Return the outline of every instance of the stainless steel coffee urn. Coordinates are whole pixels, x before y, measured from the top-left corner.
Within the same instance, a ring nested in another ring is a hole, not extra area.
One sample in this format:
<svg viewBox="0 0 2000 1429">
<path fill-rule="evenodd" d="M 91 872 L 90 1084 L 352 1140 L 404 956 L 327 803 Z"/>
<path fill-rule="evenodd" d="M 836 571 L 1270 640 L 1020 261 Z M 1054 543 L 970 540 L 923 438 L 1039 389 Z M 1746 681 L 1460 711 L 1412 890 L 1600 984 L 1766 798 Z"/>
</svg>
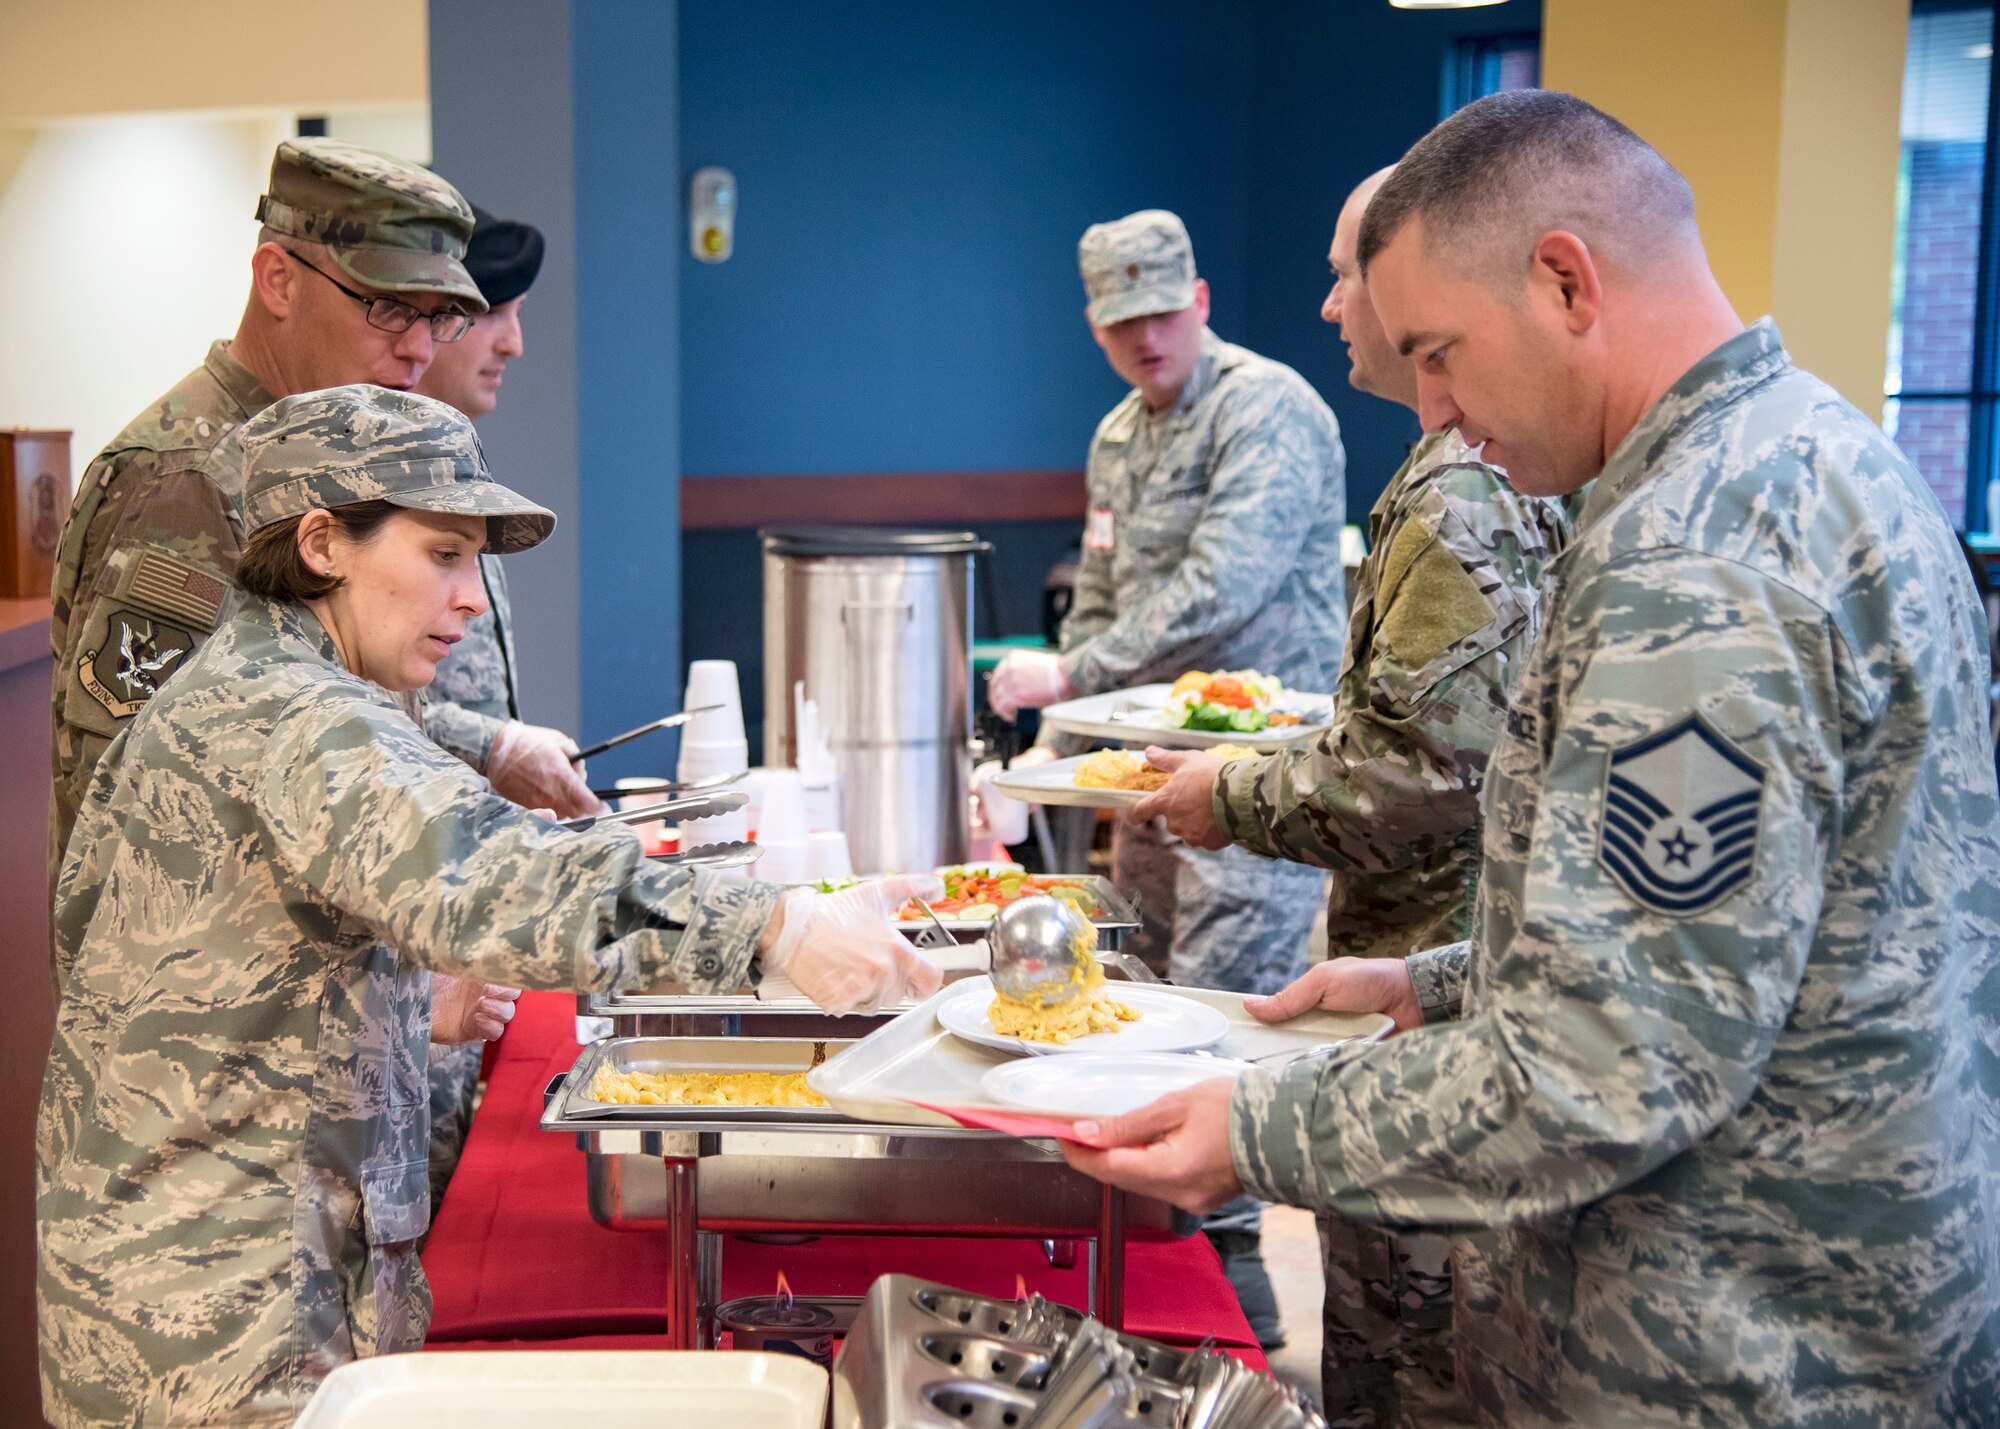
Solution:
<svg viewBox="0 0 2000 1429">
<path fill-rule="evenodd" d="M 970 532 L 935 532 L 849 527 L 762 530 L 764 557 L 765 763 L 771 767 L 793 766 L 797 756 L 793 688 L 803 680 L 806 697 L 816 702 L 843 784 L 846 832 L 856 872 L 917 871 L 966 859 L 968 852 L 967 802 L 970 771 L 969 673 L 972 620 L 972 557 L 991 548 Z"/>
</svg>

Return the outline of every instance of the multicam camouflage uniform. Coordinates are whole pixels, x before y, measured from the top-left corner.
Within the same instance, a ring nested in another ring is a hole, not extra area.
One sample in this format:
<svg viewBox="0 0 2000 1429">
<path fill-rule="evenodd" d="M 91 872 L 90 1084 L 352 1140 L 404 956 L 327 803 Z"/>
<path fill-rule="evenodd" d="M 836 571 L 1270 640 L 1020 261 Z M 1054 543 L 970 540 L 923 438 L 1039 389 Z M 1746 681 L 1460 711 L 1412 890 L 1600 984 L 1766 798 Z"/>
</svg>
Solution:
<svg viewBox="0 0 2000 1429">
<path fill-rule="evenodd" d="M 1072 607 L 1061 634 L 1063 672 L 1079 695 L 1176 677 L 1189 669 L 1256 668 L 1300 690 L 1330 689 L 1345 626 L 1338 538 L 1344 515 L 1343 453 L 1334 416 L 1296 372 L 1204 333 L 1199 361 L 1174 408 L 1153 414 L 1135 390 L 1101 422 L 1088 456 L 1090 519 Z M 1210 854 L 1121 826 L 1115 864 L 1126 881 L 1148 891 L 1141 904 L 1172 935 L 1166 970 L 1176 982 L 1268 994 L 1298 975 L 1324 881 L 1319 871 L 1230 849 Z"/>
<path fill-rule="evenodd" d="M 1378 1223 L 1455 1229 L 1460 1382 L 1484 1423 L 1714 1426 L 2000 1423 L 2000 809 L 1983 715 L 1988 676 L 1985 619 L 1937 504 L 1881 431 L 1789 360 L 1768 321 L 1727 342 L 1688 372 L 1626 437 L 1589 494 L 1574 539 L 1545 584 L 1543 621 L 1488 774 L 1476 939 L 1410 960 L 1430 1027 L 1308 1067 L 1246 1073 L 1232 1102 L 1232 1160 L 1252 1191 Z"/>
<path fill-rule="evenodd" d="M 219 341 L 198 368 L 98 453 L 79 485 L 56 559 L 51 636 L 55 665 L 52 750 L 51 885 L 95 763 L 111 739 L 214 628 L 241 549 L 241 470 L 236 428 L 273 399 Z M 345 274 L 378 292 L 444 292 L 475 313 L 488 306 L 461 262 L 473 225 L 472 211 L 455 189 L 425 169 L 374 151 L 328 139 L 297 139 L 279 144 L 256 216 L 273 232 L 321 244 Z M 470 759 L 476 754 L 441 730 L 448 747 Z"/>
<path fill-rule="evenodd" d="M 1332 726 L 1306 750 L 1225 765 L 1215 789 L 1214 817 L 1234 841 L 1258 853 L 1331 869 L 1330 955 L 1400 957 L 1469 935 L 1477 883 L 1480 787 L 1488 758 L 1504 728 L 1509 688 L 1533 636 L 1542 569 L 1565 544 L 1567 524 L 1559 506 L 1515 493 L 1452 432 L 1425 436 L 1386 487 L 1370 514 L 1370 555 L 1358 574 Z M 1444 1235 L 1387 1232 L 1324 1212 L 1319 1219 L 1326 1275 L 1322 1368 L 1326 1414 L 1332 1426 L 1464 1423 L 1466 1411 L 1452 1379 L 1450 1243 Z"/>
<path fill-rule="evenodd" d="M 417 729 L 389 694 L 344 670 L 328 634 L 306 607 L 236 594 L 220 629 L 127 727 L 97 768 L 58 887 L 56 937 L 61 1000 L 38 1126 L 41 1329 L 45 1411 L 63 1428 L 161 1422 L 289 1424 L 326 1371 L 353 1357 L 417 1348 L 429 1316 L 428 1292 L 413 1247 L 427 1226 L 425 1065 L 430 969 L 538 988 L 604 989 L 673 979 L 704 990 L 739 986 L 778 888 L 657 868 L 622 827 L 571 835 L 505 801 Z M 403 456 L 404 496 L 423 489 L 428 507 L 488 514 L 502 550 L 533 542 L 553 521 L 486 480 L 465 419 L 428 399 L 350 388 L 286 399 L 247 429 L 249 530 L 316 500 L 335 505 L 381 495 L 384 461 Z M 259 446 L 281 432 L 305 482 L 260 486 Z M 457 429 L 461 460 L 425 460 L 423 422 Z M 341 464 L 356 449 L 379 458 L 365 474 Z M 377 404 L 356 418 L 353 393 Z"/>
<path fill-rule="evenodd" d="M 231 584 L 242 540 L 240 425 L 273 400 L 252 374 L 217 341 L 200 367 L 147 409 L 99 453 L 82 476 L 57 555 L 52 585 L 53 711 L 53 790 L 49 862 L 51 887 L 95 763 L 111 740 L 212 630 Z"/>
</svg>

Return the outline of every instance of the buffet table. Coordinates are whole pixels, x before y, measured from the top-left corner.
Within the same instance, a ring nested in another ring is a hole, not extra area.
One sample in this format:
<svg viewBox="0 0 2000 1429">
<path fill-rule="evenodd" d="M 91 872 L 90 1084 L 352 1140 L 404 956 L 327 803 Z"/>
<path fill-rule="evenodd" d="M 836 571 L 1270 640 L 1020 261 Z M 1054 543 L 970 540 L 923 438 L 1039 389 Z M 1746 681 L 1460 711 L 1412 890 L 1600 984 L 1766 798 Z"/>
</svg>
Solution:
<svg viewBox="0 0 2000 1429">
<path fill-rule="evenodd" d="M 439 1209 L 423 1259 L 432 1283 L 434 1311 L 428 1347 L 435 1350 L 665 1347 L 668 1272 L 665 1237 L 605 1228 L 592 1220 L 586 1204 L 584 1157 L 571 1138 L 539 1129 L 545 1087 L 572 1066 L 581 1049 L 574 1039 L 575 998 L 567 994 L 524 993 L 509 1031 L 489 1053 L 489 1081 L 454 1180 Z M 1076 1307 L 1089 1303 L 1085 1269 L 1051 1267 L 1039 1241 L 846 1235 L 780 1245 L 735 1237 L 722 1261 L 724 1297 L 770 1293 L 781 1270 L 800 1296 L 861 1295 L 878 1276 L 899 1271 L 984 1294 L 1013 1295 L 1019 1287 Z M 1209 1336 L 1261 1367 L 1254 1338 L 1205 1236 L 1175 1241 L 1131 1243 L 1127 1249 L 1125 1324 L 1130 1333 L 1189 1346 Z"/>
</svg>

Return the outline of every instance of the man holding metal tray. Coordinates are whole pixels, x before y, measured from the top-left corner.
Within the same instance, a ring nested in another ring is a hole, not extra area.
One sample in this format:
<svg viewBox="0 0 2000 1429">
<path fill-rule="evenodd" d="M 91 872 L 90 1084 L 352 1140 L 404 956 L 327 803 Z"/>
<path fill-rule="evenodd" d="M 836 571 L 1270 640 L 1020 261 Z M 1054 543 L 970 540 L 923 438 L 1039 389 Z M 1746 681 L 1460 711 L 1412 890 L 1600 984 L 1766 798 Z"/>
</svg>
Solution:
<svg viewBox="0 0 2000 1429">
<path fill-rule="evenodd" d="M 1178 676 L 1193 668 L 1256 667 L 1298 689 L 1328 688 L 1346 623 L 1337 543 L 1344 516 L 1344 455 L 1335 417 L 1297 372 L 1216 337 L 1207 327 L 1210 295 L 1179 217 L 1151 209 L 1087 229 L 1077 247 L 1090 329 L 1112 368 L 1134 388 L 1098 426 L 1087 457 L 1090 507 L 1074 605 L 1062 628 L 1062 654 L 1012 651 L 992 675 L 990 702 L 1003 719 L 1068 697 Z M 1179 984 L 1269 993 L 1300 973 L 1325 882 L 1317 870 L 1228 850 L 1194 850 L 1151 825 L 1120 825 L 1113 838 L 1113 881 L 1138 904 L 1145 927 L 1129 948 Z M 1257 1248 L 1258 1207 L 1247 1199 L 1212 1220 L 1209 1228 L 1263 1344 L 1274 1347 L 1283 1337 Z M 1057 736 L 1047 731 L 1016 764 L 1055 759 Z"/>
<path fill-rule="evenodd" d="M 1250 1191 L 1380 1224 L 1448 1229 L 1455 1239 L 1457 1378 L 1481 1423 L 1501 1425 L 1994 1425 L 2000 1393 L 2000 806 L 1985 718 L 1990 676 L 1984 616 L 1950 526 L 1922 480 L 1880 429 L 1791 361 L 1769 320 L 1745 328 L 1707 266 L 1687 181 L 1635 133 L 1572 95 L 1520 90 L 1480 99 L 1445 120 L 1406 155 L 1365 212 L 1358 259 L 1387 334 L 1415 363 L 1426 426 L 1453 425 L 1540 493 L 1587 493 L 1487 774 L 1479 901 L 1473 938 L 1406 959 L 1335 959 L 1261 1008 L 1274 1019 L 1313 1005 L 1389 1012 L 1401 1036 L 1177 1094 L 1125 1117 L 1078 1123 L 1080 1169 L 1195 1209 Z"/>
</svg>

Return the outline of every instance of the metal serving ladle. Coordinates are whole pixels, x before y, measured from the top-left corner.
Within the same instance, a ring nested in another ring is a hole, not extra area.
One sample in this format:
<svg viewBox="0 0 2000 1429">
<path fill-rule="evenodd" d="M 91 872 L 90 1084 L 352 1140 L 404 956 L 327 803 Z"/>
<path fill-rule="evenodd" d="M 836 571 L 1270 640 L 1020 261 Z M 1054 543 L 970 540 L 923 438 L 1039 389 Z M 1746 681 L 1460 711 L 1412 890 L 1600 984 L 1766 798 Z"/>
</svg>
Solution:
<svg viewBox="0 0 2000 1429">
<path fill-rule="evenodd" d="M 995 918 L 989 936 L 992 980 L 997 990 L 1015 1000 L 1045 1007 L 1060 1005 L 1073 999 L 1084 987 L 1080 977 L 1095 958 L 1096 929 L 1082 913 L 1065 900 L 1045 895 L 1030 895 L 1005 906 Z"/>
</svg>

